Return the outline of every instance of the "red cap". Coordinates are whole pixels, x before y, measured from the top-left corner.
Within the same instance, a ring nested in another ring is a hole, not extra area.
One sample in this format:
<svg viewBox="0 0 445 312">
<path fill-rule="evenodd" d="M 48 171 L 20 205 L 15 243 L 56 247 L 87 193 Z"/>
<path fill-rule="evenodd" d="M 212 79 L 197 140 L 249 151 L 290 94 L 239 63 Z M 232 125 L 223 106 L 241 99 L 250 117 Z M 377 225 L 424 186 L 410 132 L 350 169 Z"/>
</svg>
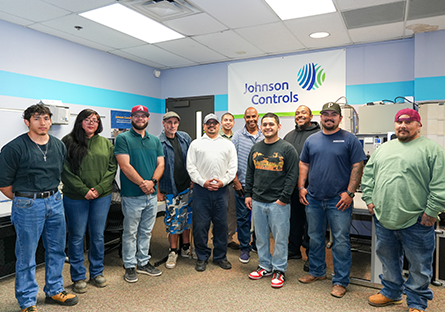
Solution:
<svg viewBox="0 0 445 312">
<path fill-rule="evenodd" d="M 150 115 L 147 107 L 140 105 L 136 105 L 138 106 L 134 106 L 131 111 L 131 113 L 132 117 L 135 113 L 140 112 L 144 113 L 148 118 Z"/>
<path fill-rule="evenodd" d="M 406 108 L 397 112 L 395 116 L 395 122 L 400 121 L 416 121 L 420 123 L 421 126 L 421 118 L 418 112 L 413 109 L 407 108 Z M 405 118 L 399 119 L 401 118 L 399 117 L 403 115 L 408 115 L 409 117 L 410 118 Z"/>
</svg>

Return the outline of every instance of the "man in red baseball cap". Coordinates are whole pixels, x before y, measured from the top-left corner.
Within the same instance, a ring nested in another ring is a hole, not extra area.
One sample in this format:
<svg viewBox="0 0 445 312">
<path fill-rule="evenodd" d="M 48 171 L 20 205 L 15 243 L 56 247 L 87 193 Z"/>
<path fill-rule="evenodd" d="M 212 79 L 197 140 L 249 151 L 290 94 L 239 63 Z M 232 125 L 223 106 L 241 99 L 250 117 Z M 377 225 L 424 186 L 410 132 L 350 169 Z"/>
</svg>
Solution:
<svg viewBox="0 0 445 312">
<path fill-rule="evenodd" d="M 395 117 L 395 130 L 398 140 L 392 140 L 384 144 L 373 153 L 365 168 L 361 184 L 363 191 L 362 199 L 366 202 L 370 214 L 375 216 L 375 223 L 377 242 L 376 252 L 382 263 L 383 271 L 381 278 L 383 287 L 378 294 L 373 295 L 368 298 L 369 305 L 380 307 L 391 305 L 397 305 L 402 303 L 402 296 L 405 292 L 409 311 L 425 311 L 427 307 L 427 301 L 433 299 L 433 293 L 428 287 L 432 277 L 433 254 L 435 249 L 435 238 L 434 225 L 440 212 L 445 211 L 445 176 L 444 172 L 445 160 L 444 149 L 434 141 L 420 136 L 421 118 L 417 111 L 409 108 L 398 111 Z M 409 270 L 409 277 L 406 281 L 402 274 L 404 255 L 410 263 Z"/>
<path fill-rule="evenodd" d="M 139 112 L 144 113 L 148 118 L 150 115 L 148 109 L 148 108 L 142 105 L 138 105 L 133 107 L 131 112 L 131 116 L 133 116 L 137 113 Z"/>
</svg>

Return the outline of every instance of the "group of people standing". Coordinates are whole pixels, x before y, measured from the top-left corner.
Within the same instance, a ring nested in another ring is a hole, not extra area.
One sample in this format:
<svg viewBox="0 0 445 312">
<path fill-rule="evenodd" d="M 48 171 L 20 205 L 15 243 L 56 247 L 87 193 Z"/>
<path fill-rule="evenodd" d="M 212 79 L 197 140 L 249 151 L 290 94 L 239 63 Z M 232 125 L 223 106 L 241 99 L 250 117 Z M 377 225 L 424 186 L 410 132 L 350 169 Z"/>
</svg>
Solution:
<svg viewBox="0 0 445 312">
<path fill-rule="evenodd" d="M 166 215 L 164 220 L 169 238 L 169 251 L 166 266 L 169 270 L 175 267 L 179 256 L 196 258 L 195 271 L 205 271 L 211 255 L 214 264 L 227 270 L 233 266 L 227 259 L 227 247 L 239 249 L 241 263 L 249 263 L 251 250 L 258 252 L 258 268 L 248 275 L 253 281 L 272 275 L 271 286 L 278 289 L 284 285 L 288 259 L 301 259 L 301 247 L 305 248 L 308 259 L 303 268 L 309 273 L 298 280 L 305 284 L 326 279 L 325 238 L 328 222 L 333 238 L 332 250 L 334 269 L 332 296 L 342 299 L 350 282 L 351 252 L 349 233 L 355 193 L 361 182 L 364 200 L 376 224 L 377 253 L 383 265 L 382 290 L 368 299 L 369 304 L 376 306 L 400 304 L 405 292 L 410 311 L 424 311 L 433 293 L 428 287 L 432 276 L 432 260 L 435 244 L 434 224 L 439 213 L 445 211 L 445 150 L 434 142 L 420 136 L 421 118 L 415 110 L 405 108 L 395 115 L 396 140 L 384 144 L 372 155 L 363 172 L 365 156 L 362 146 L 354 135 L 341 129 L 342 114 L 339 104 L 330 102 L 323 105 L 320 115 L 321 128 L 315 120 L 309 107 L 302 105 L 295 111 L 295 128 L 282 139 L 278 135 L 281 125 L 278 115 L 269 112 L 260 119 L 256 108 L 250 107 L 244 113 L 245 126 L 233 134 L 234 117 L 229 112 L 223 115 L 220 122 L 215 114 L 208 114 L 203 121 L 203 136 L 193 141 L 187 133 L 178 130 L 181 119 L 177 113 L 170 111 L 163 116 L 163 130 L 159 136 L 150 135 L 147 130 L 150 114 L 146 107 L 138 105 L 131 109 L 131 130 L 118 135 L 114 146 L 99 134 L 103 129 L 99 113 L 87 108 L 78 114 L 72 131 L 60 141 L 47 133 L 51 124 L 51 111 L 38 103 L 24 110 L 24 121 L 29 131 L 4 146 L 0 154 L 0 191 L 13 201 L 11 220 L 17 232 L 16 257 L 16 296 L 22 311 L 36 311 L 37 283 L 35 279 L 35 252 L 41 236 L 45 250 L 45 302 L 68 306 L 77 304 L 79 297 L 64 291 L 62 273 L 65 256 L 65 239 L 68 232 L 68 253 L 73 290 L 78 293 L 87 292 L 87 270 L 84 264 L 83 243 L 87 229 L 90 240 L 88 251 L 90 284 L 104 288 L 108 283 L 103 273 L 104 231 L 111 200 L 112 184 L 119 164 L 124 221 L 122 256 L 125 270 L 124 279 L 130 283 L 138 282 L 138 273 L 157 277 L 163 273 L 150 263 L 150 240 L 157 213 L 157 201 L 166 201 Z M 409 278 L 405 281 L 402 274 L 404 256 L 409 262 Z M 213 255 L 208 243 L 210 230 L 213 241 Z M 63 200 L 58 188 L 61 178 L 63 185 Z M 274 240 L 274 251 L 271 255 L 270 233 Z M 239 244 L 232 240 L 237 229 Z M 194 239 L 194 251 L 191 245 L 191 231 Z"/>
</svg>

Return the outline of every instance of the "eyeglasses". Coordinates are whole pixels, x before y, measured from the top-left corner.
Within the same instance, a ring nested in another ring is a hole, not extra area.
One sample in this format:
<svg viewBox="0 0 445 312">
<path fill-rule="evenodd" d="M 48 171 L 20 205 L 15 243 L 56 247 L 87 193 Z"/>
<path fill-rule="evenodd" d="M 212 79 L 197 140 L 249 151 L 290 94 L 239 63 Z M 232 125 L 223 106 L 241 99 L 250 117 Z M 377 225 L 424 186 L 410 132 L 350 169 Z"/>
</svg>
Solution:
<svg viewBox="0 0 445 312">
<path fill-rule="evenodd" d="M 83 121 L 88 124 L 98 124 L 99 122 L 99 120 L 95 119 L 84 119 Z"/>
<path fill-rule="evenodd" d="M 131 116 L 136 119 L 144 119 L 148 118 L 148 116 L 144 114 L 138 114 Z"/>
<path fill-rule="evenodd" d="M 212 121 L 209 121 L 205 124 L 208 126 L 214 126 L 218 124 L 220 124 L 216 121 L 210 120 Z"/>
</svg>

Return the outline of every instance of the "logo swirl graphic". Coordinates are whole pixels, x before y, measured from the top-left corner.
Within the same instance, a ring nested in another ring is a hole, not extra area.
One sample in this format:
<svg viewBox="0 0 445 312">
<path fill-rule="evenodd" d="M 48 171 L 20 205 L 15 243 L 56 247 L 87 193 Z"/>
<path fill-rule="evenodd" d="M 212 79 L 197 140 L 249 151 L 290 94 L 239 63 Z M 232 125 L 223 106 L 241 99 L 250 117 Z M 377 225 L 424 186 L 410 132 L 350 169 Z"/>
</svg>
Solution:
<svg viewBox="0 0 445 312">
<path fill-rule="evenodd" d="M 310 63 L 303 66 L 299 71 L 297 75 L 297 80 L 299 85 L 304 89 L 309 91 L 314 90 L 320 87 L 324 83 L 326 74 L 325 74 L 324 70 L 319 64 Z"/>
</svg>

